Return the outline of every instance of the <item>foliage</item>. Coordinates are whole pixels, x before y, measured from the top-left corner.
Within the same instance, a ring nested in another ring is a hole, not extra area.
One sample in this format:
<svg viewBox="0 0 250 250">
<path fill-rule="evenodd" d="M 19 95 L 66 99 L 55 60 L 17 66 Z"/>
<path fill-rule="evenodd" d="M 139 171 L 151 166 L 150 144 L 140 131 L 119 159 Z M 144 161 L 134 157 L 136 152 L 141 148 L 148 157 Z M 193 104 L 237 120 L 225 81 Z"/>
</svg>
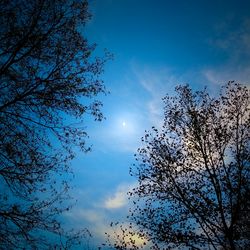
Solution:
<svg viewBox="0 0 250 250">
<path fill-rule="evenodd" d="M 220 95 L 216 98 L 211 98 L 206 90 L 193 92 L 188 85 L 176 87 L 177 95 L 173 97 L 166 96 L 164 100 L 165 106 L 164 124 L 161 130 L 154 128 L 152 132 L 146 134 L 143 141 L 146 145 L 138 150 L 137 159 L 139 163 L 132 168 L 131 173 L 138 178 L 139 184 L 130 194 L 135 203 L 128 218 L 143 232 L 145 236 L 152 244 L 150 249 L 249 249 L 250 223 L 249 213 L 250 195 L 250 117 L 249 113 L 250 105 L 249 88 L 234 82 L 230 82 L 222 88 Z"/>
<path fill-rule="evenodd" d="M 0 4 L 0 103 L 0 183 L 1 188 L 0 199 L 1 204 L 0 215 L 0 249 L 9 249 L 45 247 L 49 247 L 49 238 L 54 242 L 53 236 L 47 237 L 43 231 L 63 235 L 63 231 L 57 218 L 62 211 L 69 209 L 68 205 L 64 204 L 69 186 L 62 176 L 69 171 L 69 162 L 74 156 L 73 146 L 78 146 L 83 151 L 89 151 L 85 144 L 86 132 L 84 126 L 80 127 L 69 123 L 77 119 L 78 124 L 83 124 L 82 118 L 84 114 L 90 114 L 97 120 L 102 120 L 101 103 L 90 99 L 101 93 L 106 93 L 103 83 L 99 78 L 108 54 L 102 58 L 94 58 L 92 55 L 96 45 L 90 45 L 82 35 L 82 27 L 90 17 L 87 1 L 69 0 L 36 0 L 32 1 L 22 0 L 2 0 Z M 56 182 L 55 175 L 62 175 L 60 182 Z"/>
</svg>

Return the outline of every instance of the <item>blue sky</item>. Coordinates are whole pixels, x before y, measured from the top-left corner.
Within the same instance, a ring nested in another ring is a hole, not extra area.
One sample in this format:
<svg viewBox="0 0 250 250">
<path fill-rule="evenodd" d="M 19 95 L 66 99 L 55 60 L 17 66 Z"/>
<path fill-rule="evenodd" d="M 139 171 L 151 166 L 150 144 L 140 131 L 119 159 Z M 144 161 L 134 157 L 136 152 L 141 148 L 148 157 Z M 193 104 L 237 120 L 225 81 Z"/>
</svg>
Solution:
<svg viewBox="0 0 250 250">
<path fill-rule="evenodd" d="M 230 80 L 235 80 L 249 86 L 250 72 L 250 1 L 234 1 L 226 0 L 210 1 L 126 0 L 90 0 L 90 10 L 93 15 L 92 19 L 85 28 L 84 33 L 90 42 L 98 43 L 96 54 L 101 55 L 105 47 L 114 54 L 114 60 L 107 64 L 103 76 L 109 95 L 100 97 L 104 105 L 103 110 L 106 120 L 100 123 L 86 120 L 87 131 L 90 137 L 88 142 L 92 147 L 92 153 L 86 154 L 79 153 L 73 163 L 75 174 L 73 195 L 79 200 L 74 208 L 67 216 L 68 223 L 76 227 L 88 227 L 93 233 L 96 240 L 101 242 L 105 231 L 109 231 L 109 222 L 120 220 L 126 222 L 126 215 L 129 205 L 126 198 L 126 192 L 136 184 L 136 179 L 129 176 L 129 168 L 135 161 L 133 155 L 140 144 L 140 139 L 151 126 L 160 126 L 162 121 L 162 103 L 161 98 L 167 93 L 171 95 L 176 85 L 182 83 L 188 83 L 195 89 L 201 89 L 206 85 L 212 94 L 217 94 L 220 86 Z"/>
</svg>

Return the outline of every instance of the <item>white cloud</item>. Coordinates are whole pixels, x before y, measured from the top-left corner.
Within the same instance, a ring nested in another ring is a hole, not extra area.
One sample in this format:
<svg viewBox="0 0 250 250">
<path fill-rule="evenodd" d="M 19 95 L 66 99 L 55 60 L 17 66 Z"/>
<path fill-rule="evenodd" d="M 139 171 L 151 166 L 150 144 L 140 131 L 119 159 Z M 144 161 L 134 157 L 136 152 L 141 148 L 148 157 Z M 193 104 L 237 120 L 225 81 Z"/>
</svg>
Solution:
<svg viewBox="0 0 250 250">
<path fill-rule="evenodd" d="M 177 78 L 175 74 L 169 69 L 165 67 L 159 68 L 157 69 L 146 67 L 133 66 L 133 69 L 134 73 L 139 81 L 140 84 L 154 97 L 164 97 L 166 93 L 170 92 L 168 91 L 173 91 L 174 87 L 175 86 L 179 83 L 180 83 L 181 78 Z"/>
<path fill-rule="evenodd" d="M 92 209 L 80 209 L 78 212 L 77 217 L 78 215 L 78 219 L 83 219 L 91 223 L 94 223 L 102 221 L 103 217 L 102 218 L 101 214 L 96 211 Z"/>
<path fill-rule="evenodd" d="M 126 194 L 123 193 L 125 192 L 119 191 L 117 192 L 113 195 L 114 196 L 108 198 L 105 202 L 104 207 L 105 205 L 105 208 L 109 209 L 113 209 L 120 208 L 126 205 L 127 203 L 127 199 Z"/>
<path fill-rule="evenodd" d="M 98 209 L 92 208 L 93 209 L 89 208 L 79 207 L 77 208 L 73 208 L 70 212 L 66 213 L 65 212 L 65 216 L 69 218 L 70 221 L 74 223 L 74 227 L 82 227 L 83 224 L 97 224 L 103 221 L 104 219 L 104 214 L 100 211 Z"/>
<path fill-rule="evenodd" d="M 74 208 L 66 214 L 64 214 L 68 226 L 76 229 L 80 229 L 86 226 L 93 236 L 94 234 L 93 242 L 90 242 L 92 245 L 97 247 L 106 241 L 105 231 L 113 237 L 115 234 L 120 234 L 118 227 L 111 228 L 109 223 L 116 221 L 123 221 L 125 220 L 124 216 L 128 214 L 126 212 L 121 219 L 121 213 L 128 209 L 129 206 L 127 196 L 127 192 L 134 188 L 136 185 L 136 183 L 119 184 L 112 194 L 108 195 L 104 198 L 93 199 L 91 204 L 88 203 L 86 208 L 84 201 L 79 208 Z M 143 242 L 143 239 L 139 239 L 137 234 L 135 234 L 133 239 L 139 244 Z"/>
<path fill-rule="evenodd" d="M 128 197 L 127 193 L 131 190 L 132 190 L 135 185 L 133 184 L 125 184 L 127 185 L 121 184 L 123 185 L 119 185 L 116 190 L 111 196 L 107 197 L 104 201 L 103 207 L 107 209 L 116 209 L 121 208 L 127 205 L 128 203 Z"/>
<path fill-rule="evenodd" d="M 250 84 L 250 67 L 242 67 L 239 69 L 231 65 L 225 65 L 225 66 L 218 69 L 217 70 L 212 68 L 204 70 L 203 75 L 208 83 L 212 89 L 214 88 L 218 88 L 219 86 L 224 84 L 228 82 L 229 81 L 234 80 L 238 82 L 249 86 Z"/>
</svg>

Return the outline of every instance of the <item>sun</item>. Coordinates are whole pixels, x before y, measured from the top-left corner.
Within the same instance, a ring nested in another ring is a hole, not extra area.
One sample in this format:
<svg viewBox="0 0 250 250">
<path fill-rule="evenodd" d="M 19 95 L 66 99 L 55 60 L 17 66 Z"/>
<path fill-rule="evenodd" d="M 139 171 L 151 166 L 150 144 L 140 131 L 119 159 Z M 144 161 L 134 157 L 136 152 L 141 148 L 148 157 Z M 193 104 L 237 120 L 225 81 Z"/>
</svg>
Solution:
<svg viewBox="0 0 250 250">
<path fill-rule="evenodd" d="M 126 138 L 127 140 L 129 136 L 133 136 L 136 132 L 136 118 L 131 114 L 126 114 L 121 113 L 123 114 L 118 114 L 113 123 L 113 127 L 112 131 L 115 133 L 117 133 L 121 138 L 121 136 Z"/>
</svg>

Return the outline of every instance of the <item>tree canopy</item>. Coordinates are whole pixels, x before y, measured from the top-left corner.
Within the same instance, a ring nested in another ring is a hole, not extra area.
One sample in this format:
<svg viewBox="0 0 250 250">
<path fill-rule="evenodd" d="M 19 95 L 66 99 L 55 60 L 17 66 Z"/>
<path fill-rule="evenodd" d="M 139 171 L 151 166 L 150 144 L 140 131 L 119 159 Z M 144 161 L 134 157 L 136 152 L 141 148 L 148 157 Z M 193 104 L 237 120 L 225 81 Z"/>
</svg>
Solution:
<svg viewBox="0 0 250 250">
<path fill-rule="evenodd" d="M 164 123 L 161 129 L 154 128 L 143 137 L 144 146 L 139 149 L 136 158 L 138 162 L 131 170 L 131 174 L 138 179 L 138 186 L 130 194 L 134 203 L 128 217 L 135 227 L 132 232 L 137 232 L 151 243 L 151 249 L 250 249 L 250 219 L 249 215 L 250 203 L 250 98 L 249 88 L 234 82 L 230 82 L 222 88 L 219 96 L 213 99 L 206 89 L 202 91 L 192 91 L 188 85 L 176 87 L 177 95 L 172 97 L 168 96 L 164 97 Z M 128 244 L 125 240 L 116 242 L 115 249 L 125 249 Z M 118 239 L 124 239 L 132 235 L 131 228 L 120 235 Z M 139 249 L 135 244 L 131 249 Z"/>
<path fill-rule="evenodd" d="M 0 249 L 9 249 L 44 247 L 49 247 L 50 233 L 44 234 L 43 231 L 62 235 L 62 229 L 57 218 L 61 212 L 68 209 L 68 205 L 63 205 L 69 186 L 63 175 L 69 172 L 69 160 L 74 157 L 73 147 L 77 146 L 83 151 L 89 150 L 85 145 L 86 131 L 83 125 L 79 126 L 75 125 L 77 119 L 78 124 L 84 124 L 82 119 L 85 114 L 90 114 L 97 120 L 102 120 L 101 103 L 93 99 L 97 94 L 106 92 L 100 76 L 103 70 L 103 65 L 110 55 L 105 55 L 101 58 L 92 56 L 96 44 L 90 44 L 83 35 L 83 27 L 90 17 L 87 1 L 69 0 L 36 0 L 32 1 L 24 0 L 2 0 L 0 4 L 0 119 L 0 184 L 1 188 L 0 197 Z M 57 183 L 55 176 L 60 174 L 61 178 Z"/>
</svg>

